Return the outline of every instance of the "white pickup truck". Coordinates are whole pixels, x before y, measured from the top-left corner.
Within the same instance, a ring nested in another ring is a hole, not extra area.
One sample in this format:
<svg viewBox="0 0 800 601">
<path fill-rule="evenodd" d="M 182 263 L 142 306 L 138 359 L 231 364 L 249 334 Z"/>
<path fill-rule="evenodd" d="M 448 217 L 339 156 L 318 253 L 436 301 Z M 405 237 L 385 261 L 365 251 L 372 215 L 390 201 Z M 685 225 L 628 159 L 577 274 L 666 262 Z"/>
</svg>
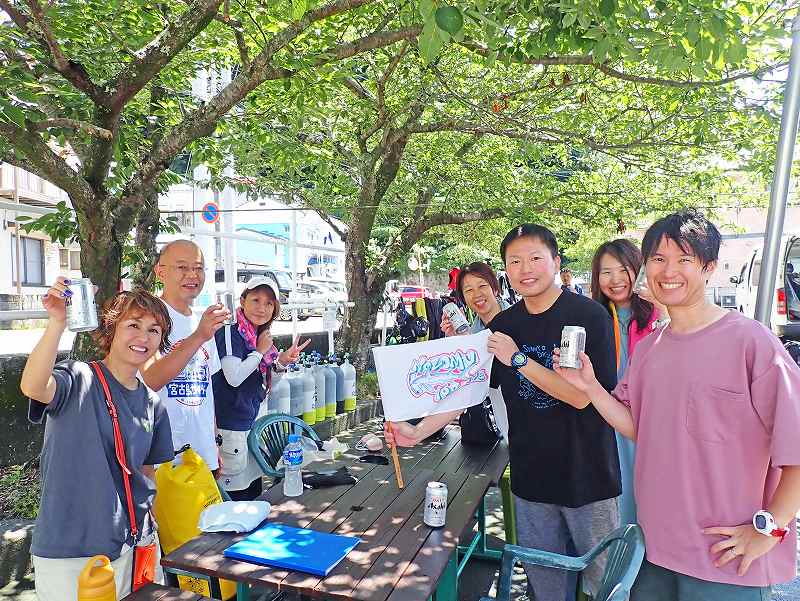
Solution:
<svg viewBox="0 0 800 601">
<path fill-rule="evenodd" d="M 782 237 L 778 257 L 779 259 L 769 327 L 781 338 L 796 340 L 800 340 L 800 233 L 788 233 Z M 736 304 L 739 311 L 750 317 L 754 317 L 760 275 L 763 248 L 757 248 L 751 255 L 738 276 L 731 277 L 731 282 L 736 284 Z"/>
</svg>

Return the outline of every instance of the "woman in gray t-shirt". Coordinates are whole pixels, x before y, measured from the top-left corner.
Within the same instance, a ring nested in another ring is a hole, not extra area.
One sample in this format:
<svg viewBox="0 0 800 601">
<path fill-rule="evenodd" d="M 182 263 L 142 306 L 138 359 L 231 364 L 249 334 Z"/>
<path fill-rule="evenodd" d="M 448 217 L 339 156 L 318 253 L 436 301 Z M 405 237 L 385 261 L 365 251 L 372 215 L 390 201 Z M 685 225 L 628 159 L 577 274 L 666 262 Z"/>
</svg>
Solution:
<svg viewBox="0 0 800 601">
<path fill-rule="evenodd" d="M 66 300 L 71 294 L 69 280 L 59 277 L 42 302 L 49 315 L 47 328 L 26 362 L 19 387 L 30 400 L 29 419 L 40 424 L 47 416 L 41 461 L 42 494 L 31 550 L 34 566 L 37 597 L 41 600 L 75 600 L 78 575 L 92 555 L 106 555 L 114 564 L 118 599 L 131 592 L 133 541 L 122 469 L 115 452 L 114 429 L 100 380 L 91 365 L 76 360 L 55 364 L 59 340 L 66 327 Z M 144 541 L 158 543 L 150 516 L 155 491 L 152 485 L 153 465 L 171 461 L 174 455 L 168 415 L 157 394 L 137 378 L 140 369 L 158 350 L 165 351 L 172 323 L 162 302 L 145 291 L 120 292 L 108 304 L 94 336 L 105 357 L 98 365 L 109 387 L 124 445 L 136 524 Z"/>
</svg>

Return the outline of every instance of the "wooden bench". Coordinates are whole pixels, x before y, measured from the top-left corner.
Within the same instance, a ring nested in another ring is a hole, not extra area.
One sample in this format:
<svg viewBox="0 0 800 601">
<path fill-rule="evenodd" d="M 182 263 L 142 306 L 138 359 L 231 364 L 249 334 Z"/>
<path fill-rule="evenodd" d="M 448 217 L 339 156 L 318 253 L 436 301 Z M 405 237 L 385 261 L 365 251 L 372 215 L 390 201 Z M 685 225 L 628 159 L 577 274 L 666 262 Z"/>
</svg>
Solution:
<svg viewBox="0 0 800 601">
<path fill-rule="evenodd" d="M 171 587 L 155 584 L 148 584 L 139 590 L 124 597 L 122 601 L 211 601 L 210 599 L 195 593 Z"/>
</svg>

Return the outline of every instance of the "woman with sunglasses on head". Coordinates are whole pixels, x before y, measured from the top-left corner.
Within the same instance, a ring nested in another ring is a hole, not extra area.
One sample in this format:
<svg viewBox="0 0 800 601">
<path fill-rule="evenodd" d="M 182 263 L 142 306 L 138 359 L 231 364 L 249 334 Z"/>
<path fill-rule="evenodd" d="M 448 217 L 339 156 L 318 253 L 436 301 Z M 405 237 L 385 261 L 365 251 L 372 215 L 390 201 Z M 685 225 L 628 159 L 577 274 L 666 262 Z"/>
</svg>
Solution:
<svg viewBox="0 0 800 601">
<path fill-rule="evenodd" d="M 158 541 L 151 511 L 155 491 L 153 466 L 174 459 L 169 417 L 158 396 L 137 377 L 144 364 L 158 351 L 165 352 L 172 322 L 161 300 L 142 290 L 118 293 L 106 304 L 95 338 L 104 358 L 98 362 L 65 361 L 56 364 L 59 340 L 66 327 L 66 301 L 72 294 L 69 280 L 59 277 L 44 297 L 43 304 L 49 316 L 47 328 L 26 362 L 19 387 L 30 400 L 29 419 L 36 424 L 46 420 L 43 450 L 40 458 L 42 486 L 40 507 L 31 548 L 37 596 L 41 601 L 76 599 L 78 576 L 91 556 L 103 554 L 113 561 L 118 599 L 130 593 L 134 563 L 134 545 L 153 545 L 151 559 L 157 582 L 161 577 L 157 551 Z"/>
<path fill-rule="evenodd" d="M 262 473 L 260 467 L 250 455 L 247 443 L 248 434 L 257 418 L 266 414 L 266 401 L 271 385 L 273 371 L 284 372 L 288 365 L 298 360 L 300 352 L 310 343 L 310 339 L 298 347 L 297 342 L 280 355 L 272 341 L 270 326 L 281 311 L 277 285 L 271 278 L 256 275 L 247 282 L 241 295 L 235 323 L 223 327 L 215 333 L 216 346 L 220 356 L 222 369 L 212 377 L 217 425 L 220 436 L 222 467 L 218 481 L 234 500 L 253 500 L 262 493 Z"/>
<path fill-rule="evenodd" d="M 476 315 L 470 328 L 465 334 L 471 334 L 483 331 L 496 315 L 509 306 L 500 296 L 500 286 L 497 278 L 491 267 L 486 262 L 473 262 L 461 268 L 457 277 L 454 295 Z M 457 335 L 449 318 L 444 314 L 440 327 L 446 336 Z"/>
<path fill-rule="evenodd" d="M 634 293 L 634 283 L 643 264 L 642 253 L 634 243 L 627 239 L 617 239 L 603 243 L 596 251 L 592 263 L 591 297 L 605 307 L 612 316 L 616 351 L 617 377 L 621 381 L 635 347 L 639 341 L 653 330 L 655 322 L 667 312 L 662 306 L 657 304 L 646 284 Z M 633 490 L 633 472 L 635 453 L 635 443 L 616 433 L 622 480 L 622 495 L 620 499 L 620 523 L 636 523 L 636 508 Z"/>
</svg>

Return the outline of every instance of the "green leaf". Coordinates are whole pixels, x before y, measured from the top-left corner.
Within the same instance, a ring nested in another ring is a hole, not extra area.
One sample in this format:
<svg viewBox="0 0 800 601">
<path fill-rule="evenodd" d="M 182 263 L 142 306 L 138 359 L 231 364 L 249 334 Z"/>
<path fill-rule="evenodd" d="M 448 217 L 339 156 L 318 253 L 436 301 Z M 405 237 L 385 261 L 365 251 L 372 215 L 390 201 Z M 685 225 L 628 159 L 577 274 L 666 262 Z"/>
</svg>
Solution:
<svg viewBox="0 0 800 601">
<path fill-rule="evenodd" d="M 438 8 L 435 13 L 435 19 L 438 27 L 449 34 L 454 35 L 463 30 L 464 24 L 464 19 L 460 10 L 454 6 L 446 5 Z"/>
<path fill-rule="evenodd" d="M 308 0 L 291 0 L 291 15 L 293 20 L 299 20 L 305 13 L 307 9 L 308 5 Z"/>
<path fill-rule="evenodd" d="M 695 55 L 698 60 L 703 61 L 707 61 L 711 53 L 712 48 L 712 44 L 710 40 L 705 37 L 701 37 L 695 49 Z"/>
<path fill-rule="evenodd" d="M 613 16 L 616 10 L 616 0 L 601 0 L 599 7 L 600 14 L 604 17 L 608 18 Z"/>
<path fill-rule="evenodd" d="M 599 63 L 604 62 L 607 56 L 610 45 L 610 41 L 608 37 L 606 37 L 598 41 L 594 48 L 592 52 L 594 60 Z"/>
<path fill-rule="evenodd" d="M 426 22 L 420 35 L 418 43 L 421 57 L 426 64 L 429 64 L 435 60 L 439 54 L 443 45 L 442 41 L 438 34 L 435 20 L 431 20 Z"/>
<path fill-rule="evenodd" d="M 692 19 L 687 22 L 686 27 L 686 38 L 691 45 L 695 45 L 699 39 L 699 24 L 696 19 Z"/>
<path fill-rule="evenodd" d="M 577 18 L 577 12 L 573 10 L 574 11 L 568 12 L 565 14 L 562 20 L 562 28 L 568 28 L 576 22 Z"/>
<path fill-rule="evenodd" d="M 734 40 L 725 50 L 725 58 L 726 62 L 735 65 L 740 63 L 746 59 L 747 55 L 747 47 L 738 40 Z"/>
<path fill-rule="evenodd" d="M 436 11 L 436 5 L 433 0 L 420 0 L 419 7 L 420 13 L 424 21 L 426 22 L 433 18 Z"/>
</svg>

